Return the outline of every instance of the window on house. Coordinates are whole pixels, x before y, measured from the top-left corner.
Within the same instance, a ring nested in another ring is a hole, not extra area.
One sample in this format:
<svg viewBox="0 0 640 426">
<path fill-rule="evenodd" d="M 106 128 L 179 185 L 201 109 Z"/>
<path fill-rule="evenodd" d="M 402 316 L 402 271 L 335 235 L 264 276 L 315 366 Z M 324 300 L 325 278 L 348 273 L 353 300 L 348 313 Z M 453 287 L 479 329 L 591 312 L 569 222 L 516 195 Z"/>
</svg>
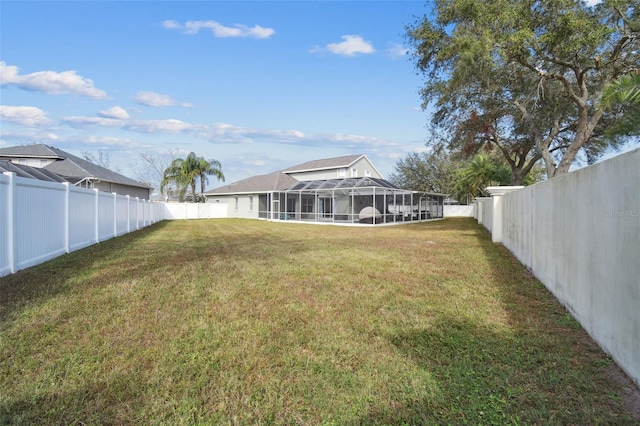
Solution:
<svg viewBox="0 0 640 426">
<path fill-rule="evenodd" d="M 355 168 L 351 168 L 351 177 L 358 177 L 358 169 L 354 167 Z"/>
<path fill-rule="evenodd" d="M 340 178 L 345 178 L 346 176 L 346 169 L 342 168 L 337 170 L 337 177 Z"/>
<path fill-rule="evenodd" d="M 303 197 L 301 201 L 301 212 L 304 213 L 312 213 L 313 211 L 314 198 L 312 197 Z"/>
<path fill-rule="evenodd" d="M 365 170 L 365 177 L 371 177 L 371 171 L 369 170 Z"/>
<path fill-rule="evenodd" d="M 234 197 L 235 208 L 236 212 L 239 208 L 239 199 L 236 195 L 236 197 Z"/>
</svg>

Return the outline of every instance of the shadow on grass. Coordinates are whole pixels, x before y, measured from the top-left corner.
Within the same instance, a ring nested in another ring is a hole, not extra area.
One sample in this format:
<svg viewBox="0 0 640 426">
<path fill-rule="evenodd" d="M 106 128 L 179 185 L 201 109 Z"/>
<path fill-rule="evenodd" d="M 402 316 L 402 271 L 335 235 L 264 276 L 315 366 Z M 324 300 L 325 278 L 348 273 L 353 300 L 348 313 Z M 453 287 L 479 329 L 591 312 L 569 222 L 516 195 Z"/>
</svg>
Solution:
<svg viewBox="0 0 640 426">
<path fill-rule="evenodd" d="M 26 305 L 43 302 L 50 298 L 68 290 L 72 279 L 92 268 L 95 263 L 106 256 L 112 256 L 113 250 L 117 250 L 143 239 L 165 227 L 167 222 L 163 221 L 141 229 L 61 256 L 46 262 L 17 272 L 17 273 L 0 278 L 0 321 L 4 322 L 10 318 L 12 314 L 22 309 Z"/>
<path fill-rule="evenodd" d="M 218 220 L 182 221 L 163 221 L 137 231 L 67 254 L 0 279 L 0 320 L 4 323 L 26 306 L 42 303 L 51 298 L 72 290 L 79 279 L 83 286 L 103 286 L 117 281 L 155 274 L 168 274 L 158 279 L 165 279 L 179 267 L 202 268 L 214 263 L 220 267 L 232 267 L 230 263 L 240 264 L 244 261 L 257 259 L 268 264 L 271 259 L 307 250 L 306 244 L 277 236 L 277 232 L 268 230 L 261 234 L 241 233 L 225 233 L 226 238 L 220 238 L 215 232 L 216 226 L 235 226 L 242 230 L 242 222 L 226 219 L 223 224 Z M 153 235 L 162 231 L 162 237 L 154 240 Z M 82 279 L 97 274 L 91 279 Z"/>
<path fill-rule="evenodd" d="M 503 311 L 507 314 L 506 323 L 495 327 L 467 312 L 443 312 L 429 328 L 403 329 L 386 337 L 412 362 L 432 375 L 440 387 L 432 399 L 411 401 L 369 413 L 361 422 L 365 424 L 635 424 L 640 420 L 640 392 L 557 301 L 504 246 L 492 242 L 490 233 L 472 219 L 453 218 L 408 228 L 422 232 L 454 232 L 479 248 L 490 266 L 491 280 Z"/>
<path fill-rule="evenodd" d="M 41 425 L 48 424 L 71 425 L 95 424 L 106 425 L 129 424 L 134 416 L 132 412 L 138 407 L 131 407 L 131 401 L 144 392 L 143 385 L 125 374 L 106 383 L 87 384 L 83 387 L 76 388 L 72 391 L 66 391 L 50 394 L 35 396 L 8 404 L 0 404 L 0 424 L 5 425 L 19 424 L 30 425 Z M 124 401 L 119 404 L 112 401 Z M 104 396 L 112 396 L 109 400 Z M 112 395 L 106 395 L 107 391 Z"/>
</svg>

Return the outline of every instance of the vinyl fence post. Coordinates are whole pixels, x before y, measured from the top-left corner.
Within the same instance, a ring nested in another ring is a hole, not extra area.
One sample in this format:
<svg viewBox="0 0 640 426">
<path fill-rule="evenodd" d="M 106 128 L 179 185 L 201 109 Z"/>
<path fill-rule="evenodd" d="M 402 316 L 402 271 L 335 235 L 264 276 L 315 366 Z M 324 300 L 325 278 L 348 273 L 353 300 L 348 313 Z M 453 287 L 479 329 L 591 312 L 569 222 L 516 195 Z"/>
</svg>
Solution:
<svg viewBox="0 0 640 426">
<path fill-rule="evenodd" d="M 128 195 L 126 195 L 127 205 L 127 229 L 126 227 L 127 233 L 129 233 L 131 232 L 130 225 L 130 196 Z"/>
<path fill-rule="evenodd" d="M 94 217 L 95 239 L 96 243 L 100 243 L 99 236 L 99 190 L 97 189 L 93 189 L 95 192 L 95 207 L 94 212 L 95 216 Z"/>
<path fill-rule="evenodd" d="M 70 253 L 70 183 L 68 182 L 61 183 L 65 186 L 65 193 L 64 216 L 64 245 L 65 253 Z"/>
<path fill-rule="evenodd" d="M 16 249 L 15 240 L 15 214 L 14 197 L 16 185 L 15 179 L 16 173 L 6 172 L 4 174 L 8 176 L 9 180 L 7 204 L 7 241 L 6 243 L 8 251 L 8 263 L 10 275 L 16 272 L 16 264 L 15 253 Z"/>
<path fill-rule="evenodd" d="M 113 197 L 113 211 L 114 215 L 113 226 L 113 234 L 115 238 L 118 235 L 117 222 L 118 219 L 117 214 L 118 213 L 117 208 L 117 193 L 114 192 L 112 193 Z"/>
<path fill-rule="evenodd" d="M 136 202 L 136 225 L 135 229 L 138 230 L 139 228 L 139 197 L 137 197 L 135 198 Z"/>
</svg>

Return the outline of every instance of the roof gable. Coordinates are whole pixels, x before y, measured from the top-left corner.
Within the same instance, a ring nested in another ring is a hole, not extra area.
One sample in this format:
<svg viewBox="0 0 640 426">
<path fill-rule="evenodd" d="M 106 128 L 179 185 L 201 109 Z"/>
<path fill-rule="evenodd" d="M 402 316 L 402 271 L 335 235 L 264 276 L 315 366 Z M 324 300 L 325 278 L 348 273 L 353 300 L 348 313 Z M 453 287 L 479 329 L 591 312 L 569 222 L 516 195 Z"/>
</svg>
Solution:
<svg viewBox="0 0 640 426">
<path fill-rule="evenodd" d="M 298 172 L 345 168 L 349 167 L 354 163 L 364 156 L 364 154 L 360 154 L 356 155 L 353 155 L 309 161 L 283 170 L 284 173 L 294 173 Z"/>
</svg>

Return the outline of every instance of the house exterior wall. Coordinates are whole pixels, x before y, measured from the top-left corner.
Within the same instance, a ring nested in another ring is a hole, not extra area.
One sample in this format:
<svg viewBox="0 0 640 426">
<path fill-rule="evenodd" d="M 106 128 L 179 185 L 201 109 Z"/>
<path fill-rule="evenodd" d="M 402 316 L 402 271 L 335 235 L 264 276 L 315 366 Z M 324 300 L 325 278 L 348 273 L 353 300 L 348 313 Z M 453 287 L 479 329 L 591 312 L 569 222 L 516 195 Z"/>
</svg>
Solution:
<svg viewBox="0 0 640 426">
<path fill-rule="evenodd" d="M 104 192 L 115 193 L 113 192 L 123 195 L 128 195 L 131 197 L 137 197 L 144 200 L 149 200 L 150 196 L 150 190 L 148 189 L 119 184 L 111 182 L 101 181 L 94 183 L 94 188 Z"/>
<path fill-rule="evenodd" d="M 207 203 L 225 204 L 227 208 L 227 218 L 244 218 L 257 219 L 259 216 L 259 210 L 264 209 L 260 206 L 259 199 L 259 194 L 234 194 L 230 195 L 223 195 L 207 196 Z"/>
</svg>

